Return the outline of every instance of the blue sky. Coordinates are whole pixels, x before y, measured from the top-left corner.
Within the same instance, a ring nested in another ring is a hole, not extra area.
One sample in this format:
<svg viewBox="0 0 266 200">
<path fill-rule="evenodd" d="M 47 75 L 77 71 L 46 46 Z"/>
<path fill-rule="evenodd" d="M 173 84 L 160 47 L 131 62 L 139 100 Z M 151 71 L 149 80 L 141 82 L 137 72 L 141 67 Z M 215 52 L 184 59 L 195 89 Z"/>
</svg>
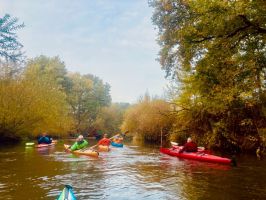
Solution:
<svg viewBox="0 0 266 200">
<path fill-rule="evenodd" d="M 69 71 L 78 72 L 82 74 L 90 73 L 99 77 L 111 85 L 111 93 L 113 102 L 127 102 L 134 103 L 142 95 L 147 91 L 152 95 L 162 95 L 167 82 L 164 78 L 164 73 L 161 69 L 159 64 L 155 59 L 158 57 L 159 47 L 156 42 L 157 31 L 151 21 L 152 9 L 148 5 L 147 0 L 42 0 L 0 0 L 0 13 L 2 17 L 7 12 L 14 17 L 18 17 L 20 21 L 25 23 L 26 27 L 18 32 L 19 39 L 24 46 L 24 50 L 29 58 L 41 55 L 54 56 L 58 56 L 65 62 L 66 66 Z"/>
</svg>

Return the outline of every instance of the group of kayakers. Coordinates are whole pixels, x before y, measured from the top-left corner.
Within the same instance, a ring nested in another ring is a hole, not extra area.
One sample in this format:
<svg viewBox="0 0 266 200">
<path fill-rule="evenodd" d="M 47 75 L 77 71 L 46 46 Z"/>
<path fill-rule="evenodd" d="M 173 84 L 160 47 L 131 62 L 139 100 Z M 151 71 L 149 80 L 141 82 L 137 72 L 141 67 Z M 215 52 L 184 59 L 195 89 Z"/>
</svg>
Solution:
<svg viewBox="0 0 266 200">
<path fill-rule="evenodd" d="M 123 134 L 118 134 L 110 138 L 109 139 L 107 134 L 104 134 L 102 139 L 99 140 L 97 144 L 90 148 L 94 148 L 98 146 L 104 146 L 109 147 L 112 141 L 116 143 L 121 143 L 123 140 Z M 75 142 L 70 148 L 71 151 L 80 150 L 87 147 L 88 146 L 88 142 L 84 139 L 83 135 L 79 135 Z"/>
<path fill-rule="evenodd" d="M 107 135 L 108 134 L 104 134 L 102 139 L 100 139 L 96 145 L 92 147 L 95 147 L 100 145 L 104 146 L 108 146 L 110 145 L 112 141 L 119 144 L 120 143 L 123 141 L 123 136 L 124 138 L 125 134 L 118 134 L 109 139 Z M 72 146 L 71 144 L 70 149 L 71 151 L 80 150 L 87 147 L 89 143 L 84 139 L 83 135 L 79 135 L 76 140 L 76 141 Z M 196 152 L 198 151 L 198 147 L 196 143 L 189 137 L 183 147 L 179 151 L 179 153 L 188 152 Z M 51 144 L 53 140 L 52 139 L 47 133 L 43 133 L 41 137 L 38 138 L 38 144 Z"/>
</svg>

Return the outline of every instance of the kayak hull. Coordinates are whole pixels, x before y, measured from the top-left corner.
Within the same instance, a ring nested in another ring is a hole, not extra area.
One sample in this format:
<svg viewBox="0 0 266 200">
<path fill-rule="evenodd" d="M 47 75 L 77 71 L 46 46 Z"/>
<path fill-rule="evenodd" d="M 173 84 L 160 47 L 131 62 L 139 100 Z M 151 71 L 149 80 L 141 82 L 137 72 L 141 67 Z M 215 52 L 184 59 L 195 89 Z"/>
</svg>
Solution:
<svg viewBox="0 0 266 200">
<path fill-rule="evenodd" d="M 187 152 L 179 153 L 179 149 L 175 149 L 171 148 L 170 149 L 161 147 L 160 150 L 160 152 L 168 155 L 177 157 L 187 159 L 197 160 L 200 161 L 216 163 L 225 164 L 231 164 L 231 159 L 226 158 L 213 155 L 202 152 Z"/>
<path fill-rule="evenodd" d="M 115 147 L 123 147 L 123 145 L 124 144 L 120 143 L 111 142 L 111 145 Z"/>
<path fill-rule="evenodd" d="M 110 147 L 105 145 L 99 145 L 98 147 L 98 151 L 105 152 L 106 152 L 110 151 Z"/>
<path fill-rule="evenodd" d="M 53 140 L 52 143 L 48 144 L 39 144 L 35 145 L 36 148 L 40 148 L 54 146 L 57 142 L 57 140 Z"/>
<path fill-rule="evenodd" d="M 77 200 L 74 194 L 71 186 L 67 185 L 66 185 L 62 192 L 60 194 L 57 200 Z"/>
<path fill-rule="evenodd" d="M 67 152 L 70 152 L 77 155 L 82 155 L 94 157 L 98 157 L 99 155 L 100 154 L 96 151 L 88 149 L 86 150 L 80 150 L 72 151 L 68 148 L 72 145 L 68 145 L 64 144 L 64 147 Z"/>
</svg>

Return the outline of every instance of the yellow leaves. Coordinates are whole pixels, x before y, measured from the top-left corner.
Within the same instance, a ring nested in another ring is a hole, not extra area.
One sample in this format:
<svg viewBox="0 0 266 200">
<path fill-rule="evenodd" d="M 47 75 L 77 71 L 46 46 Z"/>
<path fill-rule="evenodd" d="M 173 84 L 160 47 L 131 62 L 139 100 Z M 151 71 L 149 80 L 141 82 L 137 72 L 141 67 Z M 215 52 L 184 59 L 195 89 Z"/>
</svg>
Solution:
<svg viewBox="0 0 266 200">
<path fill-rule="evenodd" d="M 137 104 L 133 106 L 126 111 L 124 121 L 122 125 L 122 130 L 124 131 L 129 130 L 130 132 L 142 134 L 143 137 L 147 139 L 148 138 L 151 140 L 159 137 L 161 128 L 168 129 L 169 129 L 173 120 L 171 115 L 170 114 L 170 104 L 162 100 L 157 99 L 153 100 L 150 100 L 146 98 Z"/>
<path fill-rule="evenodd" d="M 165 11 L 169 11 L 173 8 L 170 0 L 161 0 L 162 5 Z"/>
<path fill-rule="evenodd" d="M 14 134 L 20 135 L 25 133 L 32 134 L 38 134 L 43 131 L 47 131 L 51 133 L 66 133 L 72 124 L 72 120 L 68 115 L 69 110 L 66 101 L 66 96 L 59 85 L 50 77 L 40 72 L 39 64 L 35 63 L 30 66 L 30 67 L 26 69 L 24 74 L 16 80 L 13 79 L 8 81 L 0 81 L 0 106 L 1 110 L 0 117 L 0 122 L 1 126 L 7 129 Z"/>
</svg>

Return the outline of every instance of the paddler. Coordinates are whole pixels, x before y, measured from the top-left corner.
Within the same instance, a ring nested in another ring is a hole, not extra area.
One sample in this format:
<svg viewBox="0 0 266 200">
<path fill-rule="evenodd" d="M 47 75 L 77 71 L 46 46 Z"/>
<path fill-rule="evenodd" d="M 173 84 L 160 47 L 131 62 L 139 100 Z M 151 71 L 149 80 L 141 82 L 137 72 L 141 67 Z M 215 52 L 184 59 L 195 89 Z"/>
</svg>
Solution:
<svg viewBox="0 0 266 200">
<path fill-rule="evenodd" d="M 52 142 L 52 138 L 50 136 L 49 137 L 45 131 L 44 134 L 43 132 L 41 137 L 39 137 L 38 142 L 38 144 L 51 144 Z"/>
<path fill-rule="evenodd" d="M 182 147 L 184 148 L 180 149 L 179 153 L 188 152 L 197 152 L 198 148 L 196 143 L 192 141 L 193 140 L 189 137 L 187 140 L 187 143 Z"/>
<path fill-rule="evenodd" d="M 107 138 L 107 134 L 104 134 L 102 139 L 96 144 L 98 145 L 109 146 L 111 142 L 111 140 Z"/>
<path fill-rule="evenodd" d="M 118 144 L 122 143 L 123 139 L 123 136 L 121 134 L 117 134 L 117 135 L 113 137 L 113 142 L 118 143 Z"/>
<path fill-rule="evenodd" d="M 79 150 L 87 147 L 88 146 L 88 142 L 84 139 L 83 135 L 79 135 L 76 140 L 76 141 L 70 148 L 71 151 Z"/>
</svg>

